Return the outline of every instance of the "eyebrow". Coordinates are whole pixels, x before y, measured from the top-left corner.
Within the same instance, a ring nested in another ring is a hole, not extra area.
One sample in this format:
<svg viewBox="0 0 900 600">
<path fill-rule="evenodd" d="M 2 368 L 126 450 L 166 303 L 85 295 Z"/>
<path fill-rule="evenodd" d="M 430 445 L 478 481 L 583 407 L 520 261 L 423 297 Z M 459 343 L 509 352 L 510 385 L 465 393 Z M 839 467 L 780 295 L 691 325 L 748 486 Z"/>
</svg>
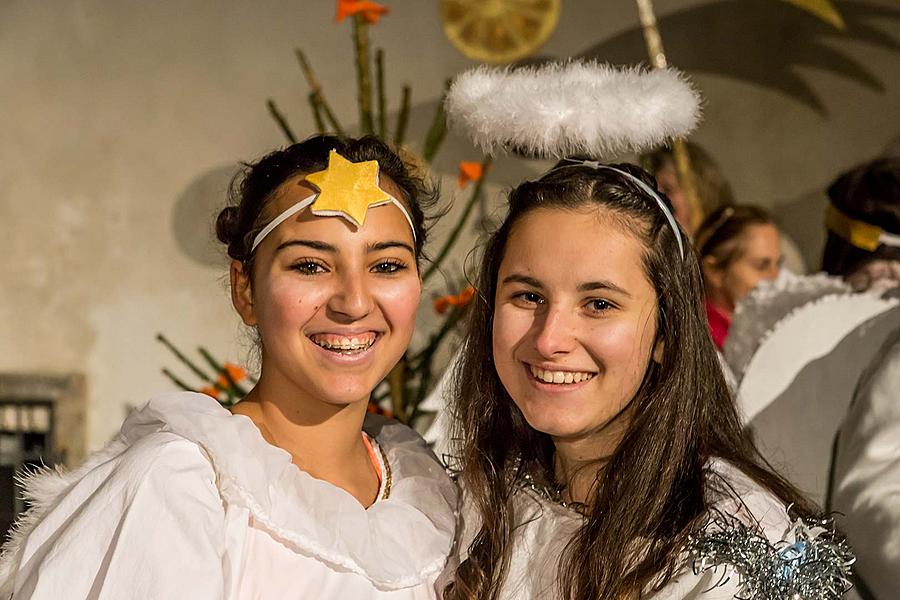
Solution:
<svg viewBox="0 0 900 600">
<path fill-rule="evenodd" d="M 520 283 L 539 289 L 544 289 L 543 283 L 534 278 L 526 275 L 518 274 L 512 274 L 502 279 L 501 285 L 505 285 L 509 283 Z"/>
<path fill-rule="evenodd" d="M 619 286 L 606 280 L 600 281 L 593 281 L 581 283 L 576 288 L 578 292 L 582 292 L 598 290 L 606 290 L 618 293 L 630 298 L 631 294 Z M 503 279 L 501 285 L 512 283 L 521 283 L 539 289 L 544 289 L 544 285 L 538 280 L 530 276 L 519 274 L 511 274 Z"/>
<path fill-rule="evenodd" d="M 399 248 L 407 250 L 410 254 L 415 255 L 415 251 L 413 247 L 407 243 L 394 240 L 390 240 L 367 245 L 367 253 L 377 252 L 393 248 Z"/>
<path fill-rule="evenodd" d="M 339 249 L 335 245 L 316 240 L 292 239 L 282 243 L 277 247 L 276 252 L 292 246 L 301 246 L 333 254 L 339 253 Z M 401 248 L 407 250 L 410 254 L 415 255 L 415 249 L 407 243 L 393 240 L 390 240 L 367 245 L 366 250 L 367 253 L 377 252 L 392 248 Z"/>
<path fill-rule="evenodd" d="M 581 292 L 599 290 L 606 290 L 621 294 L 627 297 L 631 297 L 631 294 L 619 286 L 607 280 L 597 281 L 586 282 L 578 285 L 577 291 Z"/>
</svg>

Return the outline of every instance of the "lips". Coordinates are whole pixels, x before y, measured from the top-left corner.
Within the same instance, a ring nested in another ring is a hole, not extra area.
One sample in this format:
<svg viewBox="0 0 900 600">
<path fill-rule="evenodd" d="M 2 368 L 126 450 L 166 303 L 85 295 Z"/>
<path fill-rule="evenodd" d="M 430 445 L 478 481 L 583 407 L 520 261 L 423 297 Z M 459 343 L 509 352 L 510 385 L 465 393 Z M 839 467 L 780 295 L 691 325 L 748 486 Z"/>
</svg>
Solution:
<svg viewBox="0 0 900 600">
<path fill-rule="evenodd" d="M 380 335 L 373 331 L 367 331 L 353 334 L 321 333 L 312 334 L 308 336 L 311 341 L 327 351 L 338 354 L 347 355 L 360 354 L 368 350 L 377 340 Z"/>
</svg>

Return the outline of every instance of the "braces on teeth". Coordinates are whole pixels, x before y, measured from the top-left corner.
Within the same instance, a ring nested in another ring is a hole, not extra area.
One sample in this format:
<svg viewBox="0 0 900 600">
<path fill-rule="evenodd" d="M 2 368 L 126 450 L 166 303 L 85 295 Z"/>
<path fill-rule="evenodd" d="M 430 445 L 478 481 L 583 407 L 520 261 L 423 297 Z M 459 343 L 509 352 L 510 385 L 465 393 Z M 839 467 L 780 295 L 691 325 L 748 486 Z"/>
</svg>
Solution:
<svg viewBox="0 0 900 600">
<path fill-rule="evenodd" d="M 312 340 L 315 344 L 328 350 L 335 351 L 339 351 L 342 353 L 352 353 L 366 350 L 374 344 L 375 339 L 367 340 L 359 340 L 355 338 L 338 341 Z"/>
</svg>

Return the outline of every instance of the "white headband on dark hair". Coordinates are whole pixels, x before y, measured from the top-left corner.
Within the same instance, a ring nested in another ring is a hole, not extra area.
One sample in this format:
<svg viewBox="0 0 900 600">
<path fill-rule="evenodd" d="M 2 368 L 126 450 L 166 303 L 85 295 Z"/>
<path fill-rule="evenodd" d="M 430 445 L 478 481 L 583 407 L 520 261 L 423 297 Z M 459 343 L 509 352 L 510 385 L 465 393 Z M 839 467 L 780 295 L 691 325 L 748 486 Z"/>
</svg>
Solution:
<svg viewBox="0 0 900 600">
<path fill-rule="evenodd" d="M 685 251 L 683 242 L 679 227 L 676 220 L 666 204 L 656 191 L 643 181 L 628 172 L 612 166 L 601 163 L 598 161 L 566 158 L 562 160 L 570 165 L 562 165 L 548 171 L 548 173 L 558 169 L 570 166 L 584 166 L 596 169 L 603 169 L 615 172 L 625 177 L 630 181 L 638 186 L 642 191 L 655 200 L 658 207 L 663 214 L 672 230 L 677 242 L 681 259 L 684 260 L 685 256 Z"/>
</svg>

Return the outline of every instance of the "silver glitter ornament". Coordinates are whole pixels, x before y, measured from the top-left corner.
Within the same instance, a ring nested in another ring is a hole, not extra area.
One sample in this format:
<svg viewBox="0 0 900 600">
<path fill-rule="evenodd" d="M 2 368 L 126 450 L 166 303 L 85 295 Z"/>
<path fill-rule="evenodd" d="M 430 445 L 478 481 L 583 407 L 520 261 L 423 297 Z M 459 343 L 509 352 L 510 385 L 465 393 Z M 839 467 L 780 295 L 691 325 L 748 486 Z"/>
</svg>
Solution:
<svg viewBox="0 0 900 600">
<path fill-rule="evenodd" d="M 694 557 L 693 567 L 696 574 L 722 566 L 732 566 L 739 578 L 739 600 L 839 600 L 850 588 L 851 566 L 856 559 L 844 538 L 836 532 L 830 519 L 811 521 L 796 519 L 787 535 L 788 539 L 772 544 L 758 531 L 732 516 L 717 513 L 698 533 L 691 536 L 687 547 Z"/>
</svg>

